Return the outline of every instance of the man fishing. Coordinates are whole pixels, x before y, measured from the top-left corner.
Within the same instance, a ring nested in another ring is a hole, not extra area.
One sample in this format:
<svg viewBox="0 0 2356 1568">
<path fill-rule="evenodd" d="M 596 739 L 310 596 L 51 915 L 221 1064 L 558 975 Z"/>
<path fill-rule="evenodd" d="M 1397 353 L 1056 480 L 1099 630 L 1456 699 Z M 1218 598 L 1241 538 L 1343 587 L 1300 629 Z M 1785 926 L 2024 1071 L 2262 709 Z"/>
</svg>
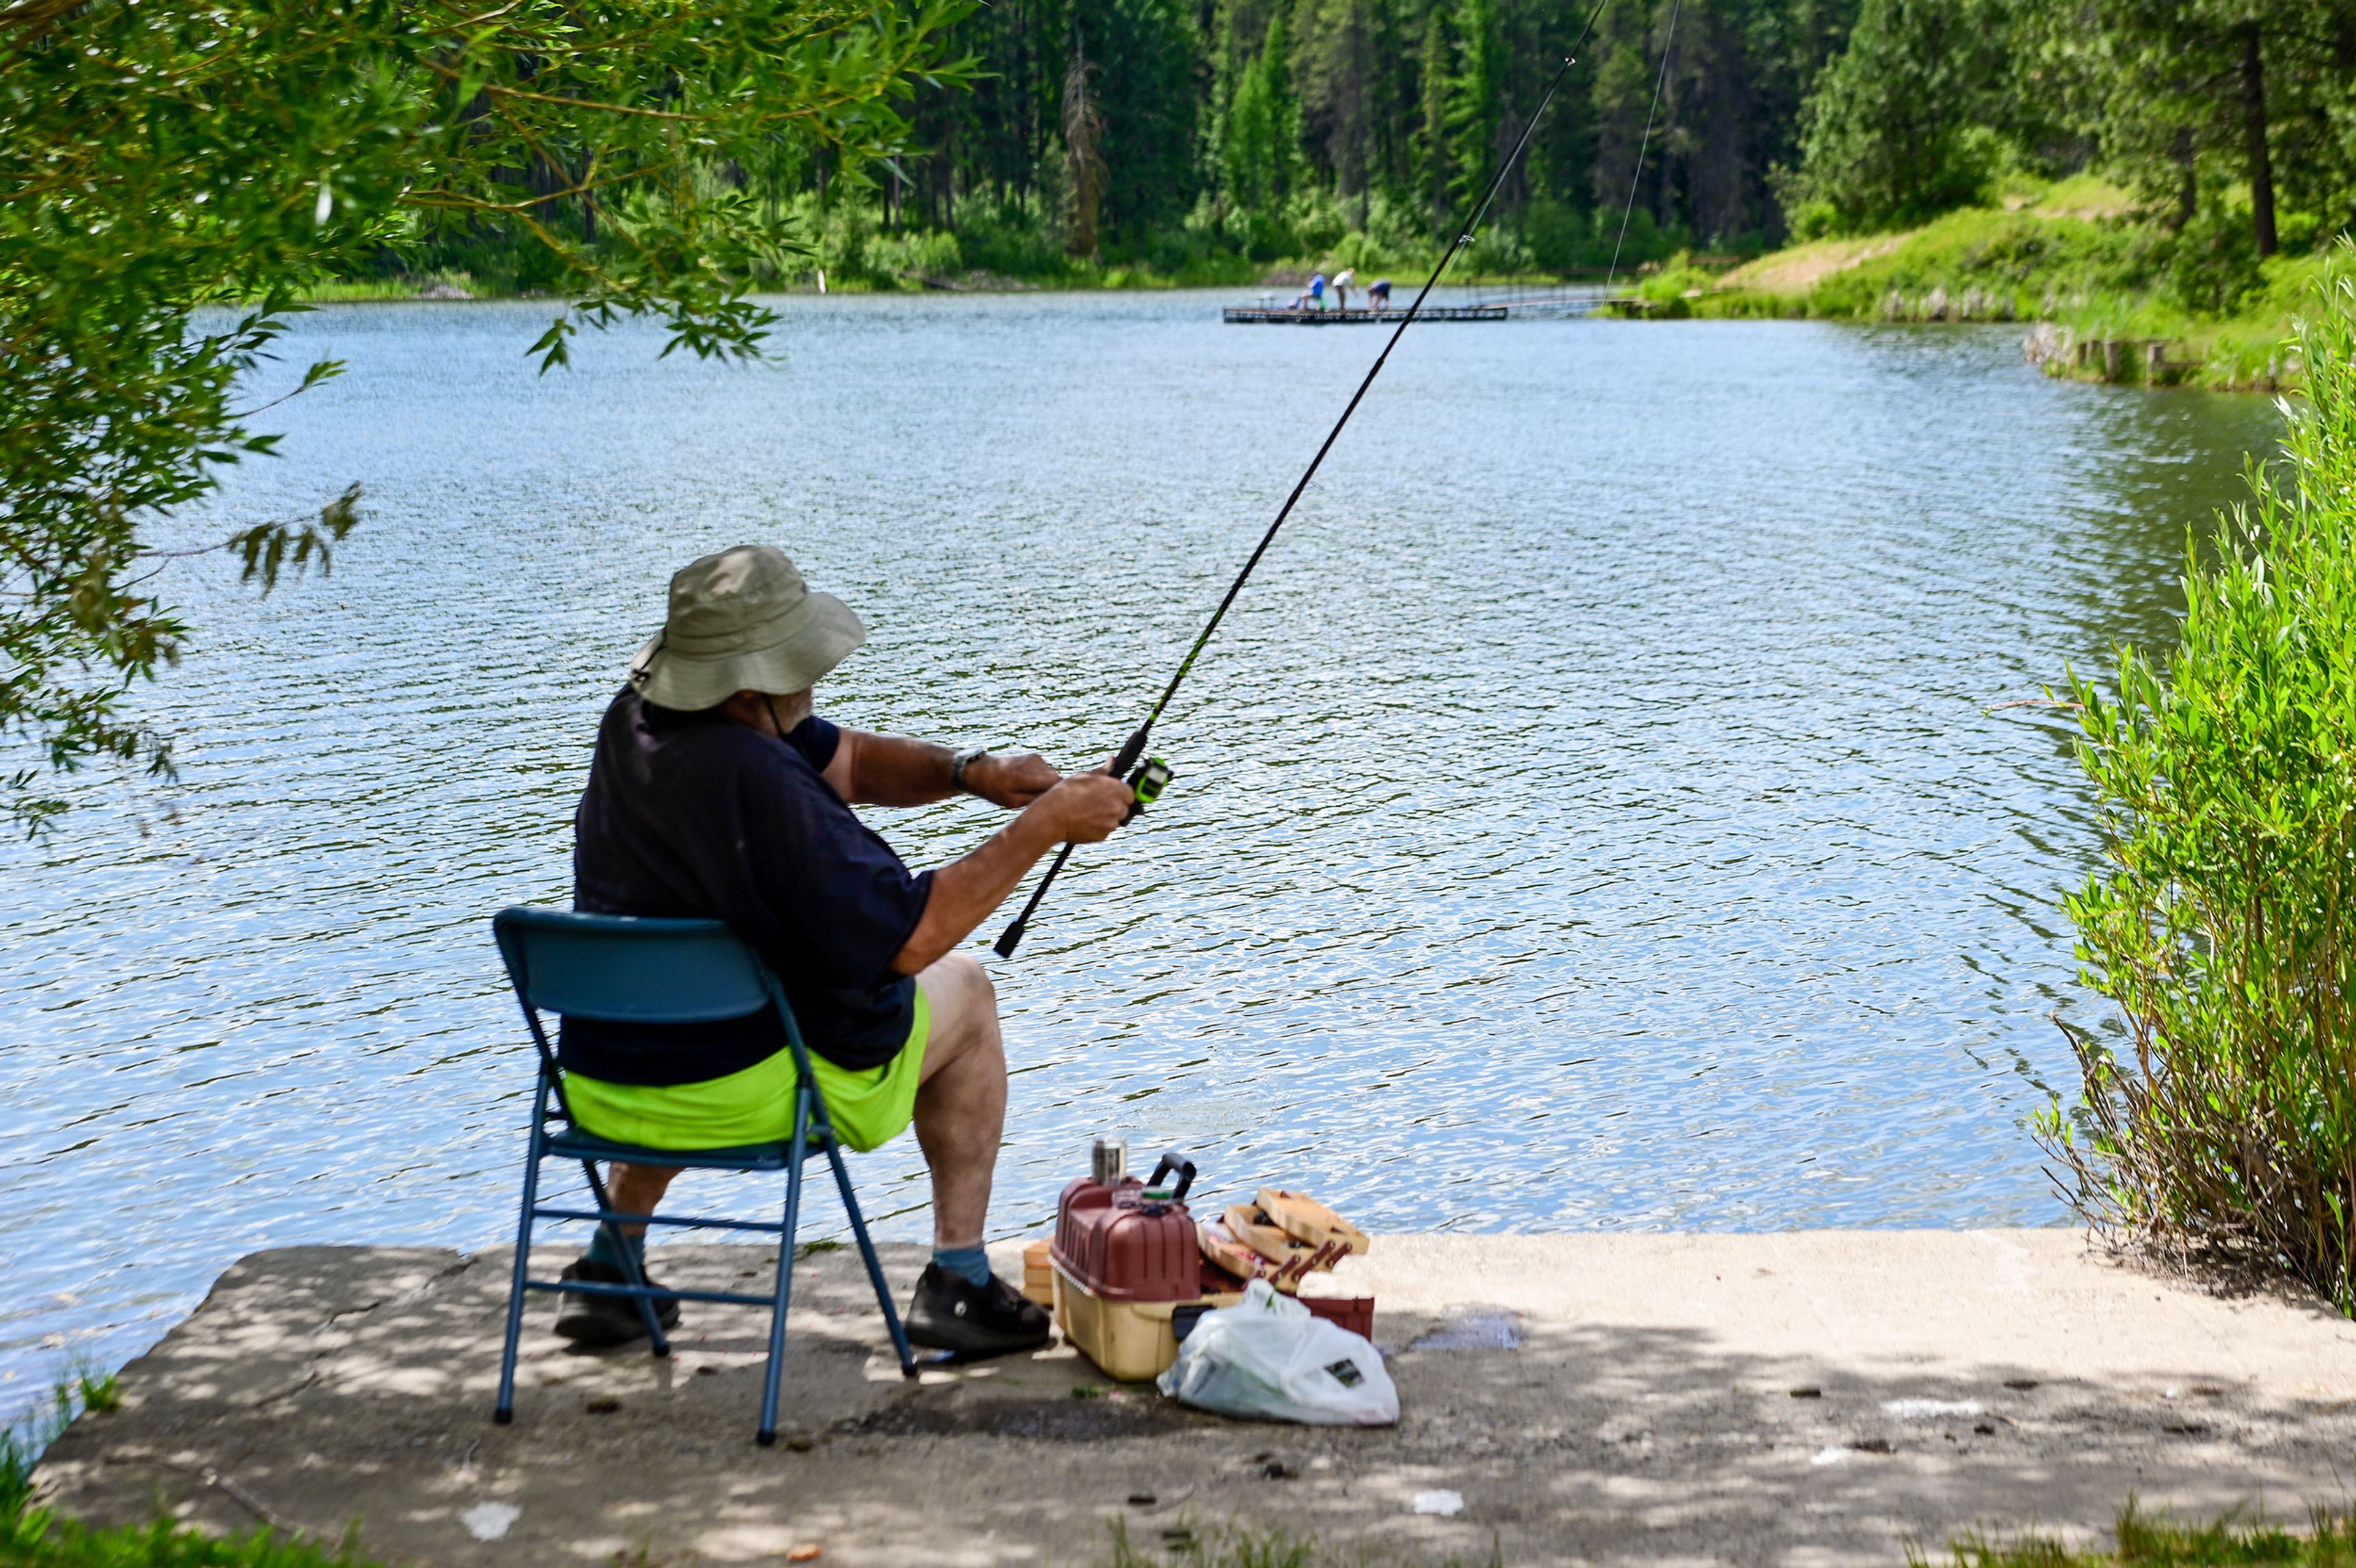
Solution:
<svg viewBox="0 0 2356 1568">
<path fill-rule="evenodd" d="M 1048 1339 L 1048 1315 L 991 1273 L 981 1246 L 1008 1090 L 994 987 L 978 960 L 955 949 L 1054 846 L 1104 840 L 1126 817 L 1132 791 L 1104 772 L 1062 775 L 1040 755 L 1003 756 L 841 728 L 813 713 L 812 688 L 865 639 L 865 626 L 841 601 L 809 590 L 791 560 L 770 546 L 741 546 L 696 560 L 671 579 L 665 628 L 641 649 L 604 717 L 574 827 L 575 908 L 597 913 L 722 919 L 766 962 L 784 987 L 839 1135 L 853 1149 L 875 1148 L 914 1124 L 932 1179 L 935 1246 L 905 1318 L 913 1343 L 977 1357 L 1033 1348 Z M 558 1046 L 569 1104 L 586 1132 L 656 1148 L 717 1147 L 787 1138 L 797 1076 L 781 1022 L 772 1010 L 715 1025 L 626 1025 L 567 1019 Z M 977 850 L 937 869 L 913 873 L 851 805 L 917 806 L 967 793 L 1018 813 Z M 646 1333 L 637 1304 L 624 1297 L 565 1295 L 555 1331 L 576 1343 L 612 1346 Z M 614 1165 L 612 1204 L 625 1212 L 651 1213 L 676 1173 L 671 1168 Z M 612 1232 L 603 1229 L 564 1278 L 624 1283 Z M 643 1226 L 622 1241 L 643 1261 Z M 677 1321 L 678 1303 L 663 1302 L 661 1322 Z"/>
</svg>

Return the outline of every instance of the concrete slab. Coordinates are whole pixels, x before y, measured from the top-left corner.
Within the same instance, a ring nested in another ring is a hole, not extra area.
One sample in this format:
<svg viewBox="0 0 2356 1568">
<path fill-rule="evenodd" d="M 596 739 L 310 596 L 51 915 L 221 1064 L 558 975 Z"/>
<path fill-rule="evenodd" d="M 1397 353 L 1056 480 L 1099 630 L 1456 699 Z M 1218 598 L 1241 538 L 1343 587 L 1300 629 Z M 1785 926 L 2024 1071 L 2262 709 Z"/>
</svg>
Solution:
<svg viewBox="0 0 2356 1568">
<path fill-rule="evenodd" d="M 776 1563 L 799 1545 L 849 1565 L 1098 1564 L 1116 1520 L 1148 1550 L 1231 1525 L 1306 1531 L 1373 1562 L 1577 1563 L 1898 1563 L 1909 1541 L 1936 1546 L 1962 1529 L 2099 1536 L 2127 1498 L 2203 1515 L 2244 1504 L 2296 1519 L 2314 1501 L 2344 1502 L 2356 1437 L 2356 1326 L 2297 1296 L 2225 1299 L 2114 1263 L 2067 1231 L 1383 1238 L 1341 1281 L 1373 1292 L 1406 1412 L 1397 1430 L 1357 1432 L 1230 1423 L 1113 1388 L 1066 1349 L 902 1384 L 851 1254 L 821 1252 L 802 1271 L 786 1375 L 786 1444 L 753 1445 L 763 1324 L 751 1310 L 691 1307 L 674 1358 L 565 1352 L 546 1330 L 552 1306 L 534 1303 L 516 1424 L 489 1424 L 507 1255 L 391 1248 L 276 1250 L 234 1265 L 196 1313 L 123 1374 L 122 1407 L 78 1421 L 44 1458 L 37 1484 L 51 1505 L 101 1523 L 171 1514 L 221 1531 L 264 1523 L 332 1538 L 356 1526 L 362 1547 L 395 1561 L 440 1564 Z M 658 1248 L 658 1272 L 685 1285 L 741 1287 L 766 1255 L 752 1247 Z M 923 1254 L 893 1248 L 887 1263 L 904 1299 Z M 1461 1495 L 1455 1514 L 1416 1511 L 1421 1493 Z"/>
</svg>

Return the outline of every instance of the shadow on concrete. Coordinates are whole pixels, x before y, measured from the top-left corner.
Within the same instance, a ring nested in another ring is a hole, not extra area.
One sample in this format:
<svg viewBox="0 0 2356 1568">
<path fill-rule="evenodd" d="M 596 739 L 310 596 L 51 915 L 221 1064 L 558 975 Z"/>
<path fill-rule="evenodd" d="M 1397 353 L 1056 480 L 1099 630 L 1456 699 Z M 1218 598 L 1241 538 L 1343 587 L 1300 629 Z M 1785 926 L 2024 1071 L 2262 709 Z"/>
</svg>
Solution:
<svg viewBox="0 0 2356 1568">
<path fill-rule="evenodd" d="M 1227 1422 L 1116 1387 L 1066 1349 L 901 1381 L 854 1258 L 821 1253 L 800 1267 L 777 1449 L 751 1443 L 766 1322 L 756 1310 L 692 1306 L 669 1361 L 630 1350 L 569 1355 L 548 1331 L 552 1305 L 533 1304 L 514 1426 L 490 1424 L 508 1254 L 307 1247 L 256 1254 L 233 1267 L 191 1319 L 124 1373 L 122 1408 L 79 1421 L 43 1462 L 42 1496 L 65 1511 L 107 1524 L 169 1514 L 220 1531 L 266 1525 L 331 1538 L 357 1522 L 362 1547 L 398 1561 L 455 1564 L 595 1563 L 644 1551 L 651 1563 L 780 1562 L 795 1546 L 820 1545 L 830 1564 L 1092 1564 L 1105 1561 L 1113 1520 L 1149 1549 L 1173 1531 L 1233 1523 L 1309 1534 L 1401 1562 L 1502 1561 L 1895 1564 L 1909 1540 L 1936 1546 L 1962 1529 L 2098 1533 L 2128 1497 L 2198 1513 L 2249 1503 L 2287 1516 L 2333 1498 L 2356 1436 L 2356 1407 L 2187 1365 L 2175 1390 L 2074 1377 L 2068 1367 L 2001 1360 L 1912 1372 L 1843 1356 L 1835 1343 L 1804 1358 L 1743 1351 L 1727 1333 L 1512 1314 L 1518 1349 L 1398 1349 L 1390 1361 L 1406 1413 L 1396 1430 L 1337 1430 Z M 659 1249 L 659 1275 L 707 1289 L 761 1275 L 769 1255 L 748 1246 Z M 1377 1317 L 1376 1339 L 1406 1347 L 1480 1305 Z M 904 1300 L 925 1254 L 887 1248 L 887 1269 Z"/>
</svg>

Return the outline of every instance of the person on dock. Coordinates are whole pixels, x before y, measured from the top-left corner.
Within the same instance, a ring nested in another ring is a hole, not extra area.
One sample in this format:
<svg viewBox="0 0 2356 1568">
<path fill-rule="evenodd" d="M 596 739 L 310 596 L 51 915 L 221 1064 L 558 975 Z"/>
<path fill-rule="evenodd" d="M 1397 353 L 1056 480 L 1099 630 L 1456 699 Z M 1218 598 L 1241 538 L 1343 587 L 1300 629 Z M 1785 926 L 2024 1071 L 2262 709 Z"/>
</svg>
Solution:
<svg viewBox="0 0 2356 1568">
<path fill-rule="evenodd" d="M 1321 312 L 1324 309 L 1324 293 L 1327 281 L 1323 273 L 1320 272 L 1312 275 L 1308 285 L 1308 294 L 1313 308 Z"/>
<path fill-rule="evenodd" d="M 1345 268 L 1335 274 L 1333 280 L 1336 311 L 1346 313 L 1348 306 L 1348 290 L 1355 284 L 1355 269 Z"/>
<path fill-rule="evenodd" d="M 955 948 L 994 911 L 1043 854 L 1061 844 L 1102 841 L 1125 819 L 1132 792 L 1104 771 L 1063 775 L 1039 754 L 999 755 L 839 727 L 813 712 L 812 688 L 866 638 L 864 624 L 839 599 L 809 591 L 793 563 L 776 549 L 753 544 L 701 558 L 671 578 L 665 627 L 641 648 L 605 713 L 574 824 L 574 907 L 595 913 L 723 919 L 782 982 L 838 1132 L 853 1149 L 875 1148 L 913 1125 L 931 1175 L 935 1247 L 905 1316 L 915 1344 L 982 1356 L 1034 1348 L 1048 1339 L 1048 1316 L 991 1272 L 981 1247 L 1008 1093 L 995 990 L 980 963 Z M 585 1132 L 665 1149 L 738 1146 L 787 1138 L 797 1074 L 779 1018 L 767 1012 L 709 1026 L 631 1026 L 567 1019 L 558 1044 L 568 1101 Z M 975 851 L 932 869 L 912 872 L 851 805 L 917 806 L 964 793 L 1017 814 Z M 555 1331 L 574 1342 L 610 1346 L 645 1334 L 637 1307 L 626 1298 L 566 1295 Z M 611 1199 L 624 1211 L 652 1213 L 676 1171 L 616 1163 Z M 618 1284 L 625 1277 L 608 1232 L 564 1275 Z"/>
<path fill-rule="evenodd" d="M 1369 307 L 1377 312 L 1387 311 L 1389 307 L 1392 286 L 1391 281 L 1387 277 L 1376 280 L 1368 288 Z"/>
</svg>

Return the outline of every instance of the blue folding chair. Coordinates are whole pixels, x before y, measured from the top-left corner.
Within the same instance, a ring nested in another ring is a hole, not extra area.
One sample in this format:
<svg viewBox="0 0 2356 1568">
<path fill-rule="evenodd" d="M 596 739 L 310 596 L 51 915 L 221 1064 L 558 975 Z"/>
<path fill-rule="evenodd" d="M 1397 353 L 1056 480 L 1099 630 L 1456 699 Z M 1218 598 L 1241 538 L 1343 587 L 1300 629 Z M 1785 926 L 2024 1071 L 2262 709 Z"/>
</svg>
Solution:
<svg viewBox="0 0 2356 1568">
<path fill-rule="evenodd" d="M 494 1422 L 510 1423 L 525 1296 L 530 1291 L 618 1296 L 637 1301 L 656 1358 L 669 1354 L 655 1303 L 670 1300 L 765 1306 L 771 1309 L 767 1362 L 756 1442 L 774 1444 L 805 1157 L 823 1149 L 830 1165 L 905 1377 L 916 1376 L 916 1363 L 862 1216 L 823 1095 L 817 1089 L 804 1041 L 781 987 L 766 965 L 719 921 L 623 917 L 518 907 L 503 911 L 492 921 L 498 944 L 540 1059 Z M 782 1021 L 798 1077 L 790 1137 L 777 1143 L 688 1151 L 637 1147 L 594 1136 L 574 1123 L 541 1011 L 614 1022 L 689 1024 L 743 1018 L 773 1005 Z M 651 1287 L 619 1236 L 622 1223 L 769 1232 L 779 1240 L 773 1296 Z M 595 1167 L 598 1160 L 684 1168 L 787 1173 L 787 1191 L 782 1223 L 615 1211 Z M 528 1264 L 534 1221 L 540 1219 L 587 1221 L 611 1228 L 627 1283 L 531 1279 Z M 594 1204 L 594 1211 L 542 1205 L 538 1195 L 541 1160 L 579 1159 Z"/>
</svg>

